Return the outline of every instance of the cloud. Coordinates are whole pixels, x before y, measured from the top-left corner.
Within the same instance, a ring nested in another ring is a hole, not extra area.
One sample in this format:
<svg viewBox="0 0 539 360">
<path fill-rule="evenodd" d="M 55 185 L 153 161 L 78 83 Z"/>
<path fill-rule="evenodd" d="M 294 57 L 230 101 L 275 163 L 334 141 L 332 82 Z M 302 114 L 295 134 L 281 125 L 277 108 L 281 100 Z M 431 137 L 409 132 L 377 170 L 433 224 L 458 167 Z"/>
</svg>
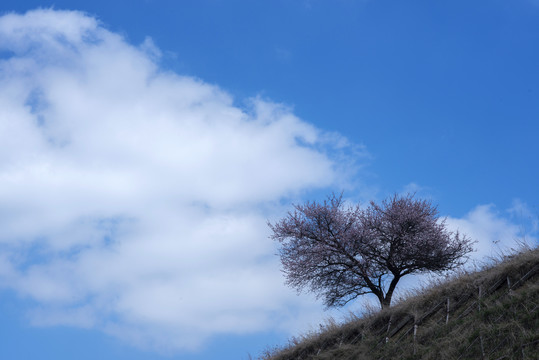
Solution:
<svg viewBox="0 0 539 360">
<path fill-rule="evenodd" d="M 520 224 L 521 232 L 526 233 L 537 233 L 539 230 L 539 214 L 528 206 L 528 205 L 519 199 L 514 199 L 511 207 L 508 211 L 512 218 L 516 219 Z"/>
<path fill-rule="evenodd" d="M 0 17 L 0 237 L 0 286 L 13 289 L 36 304 L 28 313 L 33 324 L 41 326 L 66 325 L 99 329 L 137 344 L 166 350 L 193 349 L 215 334 L 244 333 L 274 329 L 311 314 L 312 306 L 299 307 L 303 300 L 284 287 L 273 244 L 268 239 L 267 219 L 280 213 L 280 200 L 347 181 L 340 171 L 350 166 L 349 159 L 342 156 L 346 141 L 335 134 L 327 134 L 299 119 L 285 106 L 254 97 L 244 109 L 234 105 L 234 99 L 222 89 L 194 78 L 166 71 L 159 64 L 160 51 L 150 39 L 135 47 L 88 15 L 74 11 L 35 10 L 22 15 L 8 14 Z M 285 311 L 291 308 L 307 310 Z"/>
<path fill-rule="evenodd" d="M 503 253 L 509 252 L 513 249 L 518 249 L 520 245 L 523 241 L 530 245 L 537 243 L 536 229 L 528 229 L 523 226 L 522 218 L 516 219 L 510 215 L 515 211 L 517 205 L 521 208 L 527 208 L 522 202 L 518 201 L 515 205 L 504 214 L 497 211 L 493 204 L 477 206 L 462 218 L 447 217 L 447 226 L 454 231 L 458 231 L 466 235 L 476 242 L 475 246 L 476 250 L 472 255 L 472 259 L 483 261 L 491 257 L 495 257 Z"/>
</svg>

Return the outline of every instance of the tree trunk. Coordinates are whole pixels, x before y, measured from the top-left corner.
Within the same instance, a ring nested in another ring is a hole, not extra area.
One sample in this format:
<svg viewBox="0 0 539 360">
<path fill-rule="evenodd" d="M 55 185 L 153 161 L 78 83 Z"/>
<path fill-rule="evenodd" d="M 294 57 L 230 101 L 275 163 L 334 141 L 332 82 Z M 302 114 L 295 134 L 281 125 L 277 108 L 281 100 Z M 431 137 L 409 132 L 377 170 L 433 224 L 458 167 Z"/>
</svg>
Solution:
<svg viewBox="0 0 539 360">
<path fill-rule="evenodd" d="M 380 300 L 382 309 L 385 309 L 390 307 L 391 303 L 392 294 L 387 294 L 386 297 Z"/>
<path fill-rule="evenodd" d="M 379 296 L 379 298 L 382 309 L 389 308 L 391 304 L 392 296 L 397 284 L 400 279 L 401 275 L 396 275 L 392 280 L 389 287 L 385 297 L 383 295 Z"/>
</svg>

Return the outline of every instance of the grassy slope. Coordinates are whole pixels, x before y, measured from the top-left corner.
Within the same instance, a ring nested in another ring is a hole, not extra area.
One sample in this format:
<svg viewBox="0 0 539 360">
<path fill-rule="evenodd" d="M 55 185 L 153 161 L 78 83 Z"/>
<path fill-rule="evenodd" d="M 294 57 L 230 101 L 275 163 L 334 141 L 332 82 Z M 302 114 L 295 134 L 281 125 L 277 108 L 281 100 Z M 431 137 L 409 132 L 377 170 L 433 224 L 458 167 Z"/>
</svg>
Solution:
<svg viewBox="0 0 539 360">
<path fill-rule="evenodd" d="M 342 325 L 327 326 L 322 332 L 306 336 L 285 348 L 266 352 L 261 358 L 274 360 L 297 359 L 469 359 L 539 359 L 539 248 L 511 256 L 486 269 L 472 273 L 466 273 L 444 283 L 428 288 L 387 310 L 381 311 L 364 318 L 352 320 Z"/>
</svg>

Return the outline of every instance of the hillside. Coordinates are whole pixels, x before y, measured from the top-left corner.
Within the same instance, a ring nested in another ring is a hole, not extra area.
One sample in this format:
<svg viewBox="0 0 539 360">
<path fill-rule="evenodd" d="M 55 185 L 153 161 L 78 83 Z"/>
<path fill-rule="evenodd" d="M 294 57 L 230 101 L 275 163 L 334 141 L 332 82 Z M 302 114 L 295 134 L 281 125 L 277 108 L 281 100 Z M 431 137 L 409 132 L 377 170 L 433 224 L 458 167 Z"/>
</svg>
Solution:
<svg viewBox="0 0 539 360">
<path fill-rule="evenodd" d="M 310 359 L 437 359 L 539 359 L 539 248 L 510 256 L 476 272 L 462 274 L 452 279 L 425 289 L 390 308 L 365 317 L 351 320 L 341 325 L 328 325 L 320 332 L 303 336 L 300 340 L 292 341 L 288 346 L 266 352 L 261 358 L 267 360 Z"/>
</svg>

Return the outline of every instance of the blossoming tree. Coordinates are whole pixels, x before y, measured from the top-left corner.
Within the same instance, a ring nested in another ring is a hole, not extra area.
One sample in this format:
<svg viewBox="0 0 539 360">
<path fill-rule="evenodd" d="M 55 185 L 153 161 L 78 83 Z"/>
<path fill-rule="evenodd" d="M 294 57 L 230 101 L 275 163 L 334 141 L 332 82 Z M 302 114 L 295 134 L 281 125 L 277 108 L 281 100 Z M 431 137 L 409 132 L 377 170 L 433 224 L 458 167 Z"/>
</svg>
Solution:
<svg viewBox="0 0 539 360">
<path fill-rule="evenodd" d="M 300 290 L 306 287 L 323 299 L 327 307 L 341 306 L 362 295 L 372 293 L 378 298 L 382 309 L 390 306 L 393 293 L 400 279 L 407 274 L 430 272 L 442 272 L 453 269 L 463 263 L 466 256 L 472 249 L 470 238 L 447 230 L 444 220 L 439 218 L 437 208 L 428 201 L 415 199 L 413 195 L 400 196 L 396 194 L 379 205 L 373 202 L 365 209 L 345 204 L 341 196 L 333 195 L 322 203 L 308 202 L 303 205 L 295 205 L 295 210 L 274 224 L 269 224 L 273 232 L 272 238 L 280 242 L 280 256 L 288 285 Z"/>
</svg>

